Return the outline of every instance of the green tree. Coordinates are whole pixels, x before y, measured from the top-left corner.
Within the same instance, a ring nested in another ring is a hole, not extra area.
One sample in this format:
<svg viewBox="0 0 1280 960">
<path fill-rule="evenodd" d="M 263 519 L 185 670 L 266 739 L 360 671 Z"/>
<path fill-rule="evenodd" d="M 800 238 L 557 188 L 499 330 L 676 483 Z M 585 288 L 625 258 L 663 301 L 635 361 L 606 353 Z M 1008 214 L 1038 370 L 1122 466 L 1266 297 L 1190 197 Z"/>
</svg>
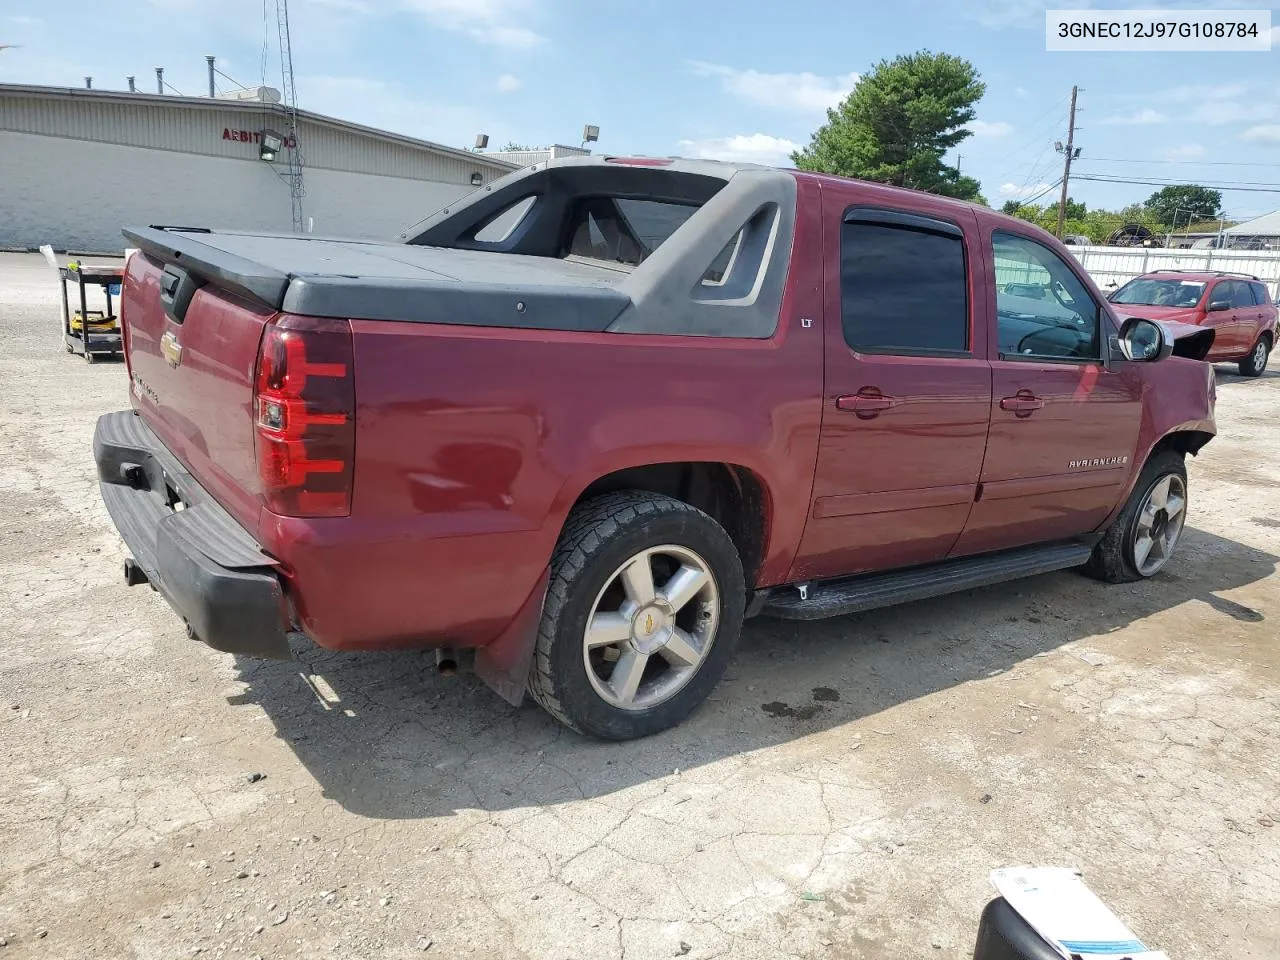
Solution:
<svg viewBox="0 0 1280 960">
<path fill-rule="evenodd" d="M 505 152 L 520 151 L 529 151 L 535 149 L 530 146 L 512 141 L 508 141 L 506 145 L 501 150 Z"/>
<path fill-rule="evenodd" d="M 1004 203 L 1001 208 L 1001 212 L 1007 215 L 1016 216 L 1019 210 L 1022 206 L 1021 202 L 1017 200 L 1009 200 Z"/>
<path fill-rule="evenodd" d="M 964 126 L 975 118 L 974 106 L 986 91 L 974 66 L 962 58 L 923 51 L 878 62 L 838 107 L 828 110 L 826 123 L 813 134 L 809 145 L 791 156 L 798 169 L 830 173 L 919 189 L 983 203 L 978 181 L 943 163 L 944 154 L 972 134 Z"/>
<path fill-rule="evenodd" d="M 1178 185 L 1165 187 L 1150 196 L 1144 205 L 1150 216 L 1160 223 L 1171 226 L 1191 222 L 1216 218 L 1222 202 L 1222 192 L 1195 185 Z"/>
</svg>

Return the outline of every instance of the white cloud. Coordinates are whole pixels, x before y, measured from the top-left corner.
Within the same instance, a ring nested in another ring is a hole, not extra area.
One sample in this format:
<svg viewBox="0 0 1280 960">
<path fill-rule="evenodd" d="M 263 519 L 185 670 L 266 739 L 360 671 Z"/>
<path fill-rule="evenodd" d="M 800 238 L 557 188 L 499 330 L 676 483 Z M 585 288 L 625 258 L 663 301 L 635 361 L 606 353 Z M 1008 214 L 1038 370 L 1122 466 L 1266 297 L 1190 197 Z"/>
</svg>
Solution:
<svg viewBox="0 0 1280 960">
<path fill-rule="evenodd" d="M 1015 0 L 965 0 L 959 7 L 961 15 L 991 29 L 1039 27 L 1042 32 L 1045 24 L 1044 14 L 1047 9 L 1077 9 L 1091 7 L 1089 0 Z"/>
<path fill-rule="evenodd" d="M 511 93 L 519 91 L 523 85 L 521 80 L 517 77 L 511 74 L 504 73 L 497 78 L 496 83 L 496 88 L 499 92 L 506 93 Z"/>
<path fill-rule="evenodd" d="M 800 149 L 800 145 L 787 139 L 759 133 L 697 140 L 680 140 L 678 146 L 683 155 L 695 158 L 778 165 L 789 163 L 790 154 Z"/>
<path fill-rule="evenodd" d="M 488 126 L 485 116 L 473 107 L 423 100 L 395 85 L 377 79 L 357 76 L 308 75 L 298 77 L 299 96 L 305 108 L 320 113 L 405 135 L 466 149 L 471 145 L 477 132 Z"/>
<path fill-rule="evenodd" d="M 768 73 L 750 69 L 743 70 L 721 65 L 692 61 L 689 65 L 695 74 L 719 78 L 725 90 L 740 99 L 759 106 L 808 114 L 821 113 L 838 105 L 856 85 L 860 75 L 852 73 L 831 77 L 820 76 L 809 72 L 793 73 Z"/>
<path fill-rule="evenodd" d="M 1206 148 L 1202 145 L 1198 143 L 1188 143 L 1164 150 L 1163 153 L 1163 158 L 1173 160 L 1192 160 L 1203 156 L 1206 152 Z"/>
<path fill-rule="evenodd" d="M 1259 124 L 1246 129 L 1241 135 L 1240 139 L 1251 142 L 1280 145 L 1280 124 Z"/>
<path fill-rule="evenodd" d="M 1028 91 L 1022 87 L 1016 87 L 1015 90 L 1016 95 L 1020 97 L 1025 97 L 1029 95 Z"/>
<path fill-rule="evenodd" d="M 1245 84 L 1232 83 L 1234 84 L 1206 84 L 1184 85 L 1171 88 L 1162 94 L 1162 98 L 1174 102 L 1197 102 L 1229 100 L 1240 96 L 1247 92 L 1248 88 Z"/>
<path fill-rule="evenodd" d="M 1005 137 L 1012 133 L 1015 129 L 1012 124 L 1002 121 L 988 122 L 980 120 L 975 120 L 969 123 L 968 128 L 973 133 L 975 137 L 997 139 Z"/>
<path fill-rule="evenodd" d="M 1187 114 L 1187 119 L 1195 123 L 1201 123 L 1209 125 L 1221 125 L 1233 123 L 1254 123 L 1271 119 L 1277 117 L 1277 109 L 1275 104 L 1264 99 L 1255 99 L 1249 102 L 1229 100 L 1203 102 Z"/>
<path fill-rule="evenodd" d="M 1116 115 L 1103 119 L 1101 123 L 1107 125 L 1149 125 L 1163 123 L 1169 119 L 1166 115 L 1151 108 L 1144 108 L 1131 115 Z"/>
<path fill-rule="evenodd" d="M 11 23 L 21 26 L 42 26 L 44 22 L 41 18 L 25 15 L 12 15 L 6 18 Z"/>
<path fill-rule="evenodd" d="M 528 0 L 400 0 L 401 5 L 406 9 L 421 16 L 429 22 L 443 29 L 464 33 L 481 43 L 515 49 L 528 49 L 542 43 L 545 38 L 520 23 L 529 8 Z"/>
<path fill-rule="evenodd" d="M 1012 199 L 1024 199 L 1035 196 L 1050 189 L 1051 184 L 1044 182 L 1028 185 L 1018 185 L 1008 181 L 998 188 L 999 195 Z"/>
</svg>

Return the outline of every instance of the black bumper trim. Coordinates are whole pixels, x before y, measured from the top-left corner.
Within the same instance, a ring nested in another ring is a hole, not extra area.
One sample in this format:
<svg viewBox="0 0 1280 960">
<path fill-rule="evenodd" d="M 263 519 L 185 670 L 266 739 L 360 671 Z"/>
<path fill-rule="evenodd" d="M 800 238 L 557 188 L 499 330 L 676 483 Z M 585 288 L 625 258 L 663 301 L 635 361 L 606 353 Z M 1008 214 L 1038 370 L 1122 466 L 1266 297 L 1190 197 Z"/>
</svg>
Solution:
<svg viewBox="0 0 1280 960">
<path fill-rule="evenodd" d="M 183 619 L 194 636 L 219 651 L 273 659 L 290 659 L 284 593 L 271 561 L 243 528 L 188 474 L 135 413 L 128 411 L 101 416 L 95 429 L 94 450 L 103 501 L 118 531 L 152 584 Z M 180 500 L 186 509 L 174 510 L 174 501 Z"/>
</svg>

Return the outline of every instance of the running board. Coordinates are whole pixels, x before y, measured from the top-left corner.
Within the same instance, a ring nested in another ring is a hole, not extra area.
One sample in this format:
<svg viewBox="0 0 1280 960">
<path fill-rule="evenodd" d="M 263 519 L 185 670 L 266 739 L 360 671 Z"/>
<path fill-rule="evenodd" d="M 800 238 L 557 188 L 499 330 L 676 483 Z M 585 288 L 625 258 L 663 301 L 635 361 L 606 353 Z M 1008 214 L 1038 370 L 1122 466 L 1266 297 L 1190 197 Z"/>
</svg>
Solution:
<svg viewBox="0 0 1280 960">
<path fill-rule="evenodd" d="M 1075 541 L 1015 549 L 972 557 L 960 558 L 894 572 L 870 574 L 809 584 L 802 590 L 782 585 L 772 591 L 762 610 L 764 616 L 788 620 L 817 620 L 927 599 L 1007 581 L 1079 566 L 1088 560 L 1092 546 Z"/>
</svg>

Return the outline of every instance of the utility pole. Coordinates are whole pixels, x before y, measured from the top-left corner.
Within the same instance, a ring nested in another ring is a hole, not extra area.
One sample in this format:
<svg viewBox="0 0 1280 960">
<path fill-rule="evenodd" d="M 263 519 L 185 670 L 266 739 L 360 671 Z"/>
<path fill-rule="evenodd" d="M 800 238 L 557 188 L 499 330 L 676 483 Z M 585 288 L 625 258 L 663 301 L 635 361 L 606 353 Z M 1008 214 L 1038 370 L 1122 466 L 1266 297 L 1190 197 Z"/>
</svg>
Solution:
<svg viewBox="0 0 1280 960">
<path fill-rule="evenodd" d="M 1059 143 L 1059 152 L 1064 154 L 1064 170 L 1057 221 L 1056 236 L 1061 240 L 1063 233 L 1065 216 L 1068 197 L 1069 181 L 1072 160 L 1079 155 L 1079 150 L 1074 148 L 1075 119 L 1078 87 L 1073 85 L 1070 106 L 1068 137 L 1064 151 Z"/>
</svg>

